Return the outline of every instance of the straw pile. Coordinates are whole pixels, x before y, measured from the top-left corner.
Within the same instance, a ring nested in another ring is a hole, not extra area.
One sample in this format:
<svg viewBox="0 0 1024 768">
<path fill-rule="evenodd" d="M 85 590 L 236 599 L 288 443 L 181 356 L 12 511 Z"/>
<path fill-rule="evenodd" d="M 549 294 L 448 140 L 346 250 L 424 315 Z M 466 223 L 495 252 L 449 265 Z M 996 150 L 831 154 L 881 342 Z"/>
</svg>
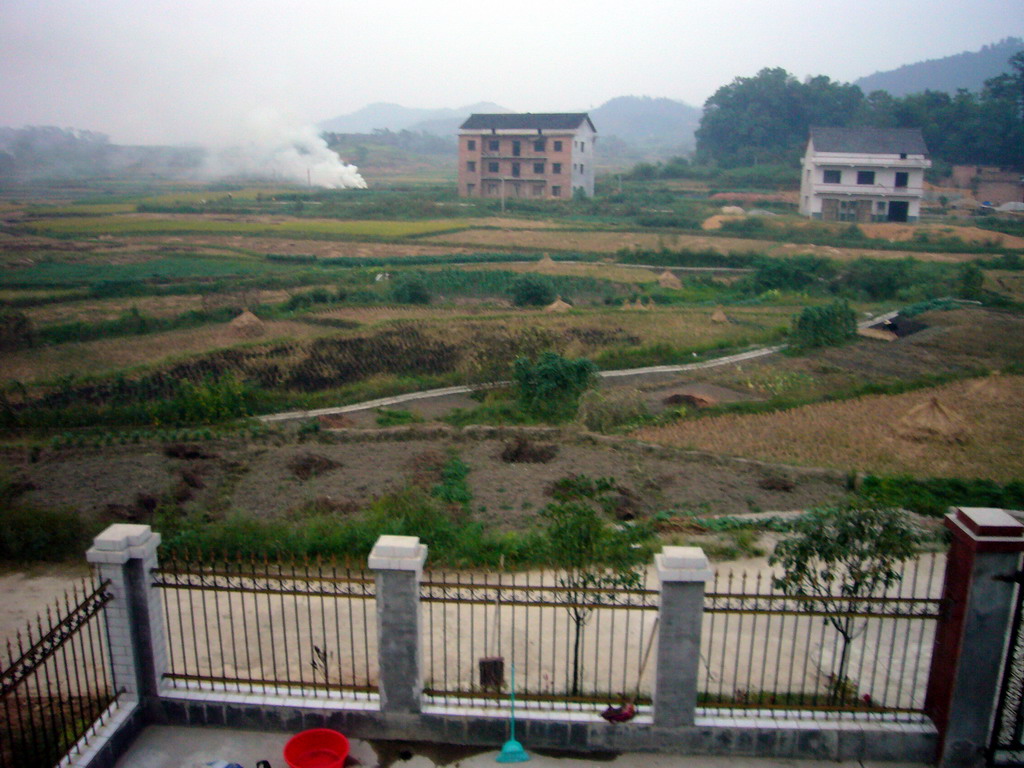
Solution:
<svg viewBox="0 0 1024 768">
<path fill-rule="evenodd" d="M 678 289 L 682 288 L 682 284 L 679 278 L 670 271 L 666 269 L 658 278 L 659 285 L 664 288 L 674 289 Z"/>
<path fill-rule="evenodd" d="M 546 254 L 536 263 L 536 270 L 541 272 L 550 271 L 556 268 L 556 264 L 555 263 L 548 254 Z"/>
<path fill-rule="evenodd" d="M 559 297 L 554 302 L 544 308 L 546 312 L 557 313 L 562 313 L 567 312 L 573 307 Z"/>
<path fill-rule="evenodd" d="M 264 322 L 248 310 L 245 310 L 230 322 L 229 325 L 232 334 L 239 337 L 252 338 L 260 336 L 265 332 Z"/>
<path fill-rule="evenodd" d="M 899 338 L 894 332 L 881 328 L 870 327 L 857 330 L 859 336 L 890 342 L 897 340 Z"/>
<path fill-rule="evenodd" d="M 726 324 L 730 322 L 724 311 L 722 307 L 717 307 L 711 316 L 711 320 L 713 323 Z"/>
<path fill-rule="evenodd" d="M 965 419 L 950 408 L 942 404 L 934 395 L 925 401 L 910 409 L 896 425 L 896 434 L 905 439 L 915 441 L 934 441 L 946 443 L 966 443 L 968 439 L 968 429 Z"/>
</svg>

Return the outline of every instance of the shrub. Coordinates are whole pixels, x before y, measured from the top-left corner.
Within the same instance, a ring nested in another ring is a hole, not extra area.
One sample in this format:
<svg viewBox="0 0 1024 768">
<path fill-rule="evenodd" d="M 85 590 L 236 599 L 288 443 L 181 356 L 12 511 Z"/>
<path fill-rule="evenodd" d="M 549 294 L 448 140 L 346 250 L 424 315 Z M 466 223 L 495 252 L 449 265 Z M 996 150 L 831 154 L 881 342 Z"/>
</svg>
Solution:
<svg viewBox="0 0 1024 768">
<path fill-rule="evenodd" d="M 595 382 L 597 371 L 595 364 L 586 358 L 568 359 L 552 352 L 545 352 L 534 362 L 524 358 L 517 359 L 514 366 L 514 381 L 516 396 L 522 410 L 529 415 L 545 420 L 558 421 L 570 418 L 576 413 L 580 396 Z"/>
<path fill-rule="evenodd" d="M 512 286 L 512 293 L 513 303 L 517 306 L 542 306 L 552 303 L 556 297 L 556 291 L 553 281 L 548 277 L 541 275 L 525 274 L 515 280 Z"/>
<path fill-rule="evenodd" d="M 430 304 L 431 296 L 423 279 L 415 275 L 402 275 L 396 280 L 391 292 L 393 300 L 400 303 L 415 304 Z"/>
<path fill-rule="evenodd" d="M 641 421 L 649 415 L 645 399 L 640 391 L 635 389 L 616 389 L 604 390 L 594 389 L 584 393 L 580 400 L 578 418 L 588 429 L 599 432 L 607 432 Z"/>
<path fill-rule="evenodd" d="M 857 330 L 855 312 L 845 300 L 833 302 L 825 306 L 805 308 L 795 320 L 792 337 L 796 347 L 807 348 L 841 345 L 855 338 Z"/>
</svg>

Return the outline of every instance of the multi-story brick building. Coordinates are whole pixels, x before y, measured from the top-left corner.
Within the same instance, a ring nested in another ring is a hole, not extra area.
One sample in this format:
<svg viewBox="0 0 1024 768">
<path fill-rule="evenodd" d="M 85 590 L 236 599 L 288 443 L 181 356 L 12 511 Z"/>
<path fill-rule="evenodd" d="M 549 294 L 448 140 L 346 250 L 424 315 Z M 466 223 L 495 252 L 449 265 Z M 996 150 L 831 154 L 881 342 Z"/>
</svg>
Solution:
<svg viewBox="0 0 1024 768">
<path fill-rule="evenodd" d="M 578 190 L 588 196 L 594 195 L 594 167 L 596 130 L 587 113 L 472 114 L 459 128 L 458 183 L 459 194 L 464 197 L 568 199 Z"/>
<path fill-rule="evenodd" d="M 800 197 L 800 213 L 813 218 L 857 222 L 884 221 L 914 222 L 918 220 L 923 192 L 924 171 L 931 165 L 920 129 L 903 129 L 812 127 L 803 162 Z"/>
</svg>

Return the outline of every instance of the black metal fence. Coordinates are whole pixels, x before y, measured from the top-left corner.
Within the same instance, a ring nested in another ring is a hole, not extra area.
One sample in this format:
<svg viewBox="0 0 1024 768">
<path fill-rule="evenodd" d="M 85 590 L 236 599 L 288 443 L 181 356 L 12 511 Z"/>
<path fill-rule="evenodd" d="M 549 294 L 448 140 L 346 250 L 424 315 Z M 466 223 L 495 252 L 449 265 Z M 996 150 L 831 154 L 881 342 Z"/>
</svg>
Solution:
<svg viewBox="0 0 1024 768">
<path fill-rule="evenodd" d="M 164 678 L 172 687 L 274 694 L 301 693 L 308 697 L 350 697 L 377 692 L 378 671 L 374 575 L 334 563 L 293 562 L 288 563 L 235 559 L 214 564 L 172 554 L 164 556 L 160 569 L 152 571 L 153 583 L 162 590 L 168 646 L 168 669 Z"/>
<path fill-rule="evenodd" d="M 658 591 L 644 585 L 634 589 L 575 586 L 559 573 L 476 573 L 427 571 L 421 584 L 425 694 L 428 701 L 450 705 L 479 705 L 508 696 L 514 664 L 516 698 L 527 707 L 550 709 L 580 709 L 632 699 L 642 705 L 650 702 L 654 663 L 645 664 L 656 644 Z"/>
<path fill-rule="evenodd" d="M 109 666 L 108 645 L 103 615 L 104 607 L 111 597 L 107 590 L 109 582 L 85 582 L 56 605 L 6 644 L 6 659 L 0 672 L 0 698 L 2 705 L 0 724 L 0 768 L 52 768 L 66 755 L 82 749 L 118 700 Z"/>
<path fill-rule="evenodd" d="M 773 587 L 771 574 L 763 570 L 750 575 L 719 568 L 705 595 L 699 704 L 724 710 L 763 709 L 779 713 L 795 710 L 814 710 L 820 713 L 859 712 L 912 719 L 921 716 L 938 613 L 944 567 L 942 555 L 927 555 L 906 563 L 902 580 L 883 593 L 854 598 L 835 587 L 838 594 L 797 597 L 786 595 Z"/>
</svg>

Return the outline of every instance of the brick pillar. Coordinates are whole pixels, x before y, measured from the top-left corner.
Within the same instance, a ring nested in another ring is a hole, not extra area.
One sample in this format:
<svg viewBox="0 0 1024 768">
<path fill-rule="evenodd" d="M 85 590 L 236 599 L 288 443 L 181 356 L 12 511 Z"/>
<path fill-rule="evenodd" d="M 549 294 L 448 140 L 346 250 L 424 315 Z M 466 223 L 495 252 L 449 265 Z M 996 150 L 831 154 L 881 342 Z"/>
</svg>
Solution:
<svg viewBox="0 0 1024 768">
<path fill-rule="evenodd" d="M 379 691 L 382 712 L 417 713 L 421 711 L 422 679 L 420 646 L 421 626 L 419 591 L 423 565 L 427 556 L 427 547 L 419 543 L 418 537 L 385 535 L 379 538 L 369 556 L 368 567 L 375 571 L 379 669 Z"/>
<path fill-rule="evenodd" d="M 954 535 L 947 561 L 943 591 L 943 614 L 936 630 L 925 707 L 940 733 L 939 764 L 944 768 L 983 766 L 1005 645 L 1012 614 L 1015 583 L 996 578 L 1016 574 L 1024 546 L 1024 526 L 1002 510 L 983 508 L 953 508 L 944 522 Z"/>
<path fill-rule="evenodd" d="M 668 546 L 655 556 L 655 564 L 661 585 L 658 647 L 653 704 L 655 725 L 671 727 L 693 725 L 695 716 L 705 582 L 713 576 L 707 559 L 700 547 L 680 547 Z"/>
<path fill-rule="evenodd" d="M 156 550 L 162 538 L 147 525 L 113 524 L 97 536 L 85 555 L 101 579 L 110 581 L 110 591 L 114 598 L 106 607 L 105 613 L 110 649 L 112 673 L 116 689 L 124 691 L 129 697 L 144 702 L 157 698 L 160 681 L 166 669 L 166 637 L 161 598 L 158 589 L 152 586 L 149 573 L 158 564 Z"/>
</svg>

